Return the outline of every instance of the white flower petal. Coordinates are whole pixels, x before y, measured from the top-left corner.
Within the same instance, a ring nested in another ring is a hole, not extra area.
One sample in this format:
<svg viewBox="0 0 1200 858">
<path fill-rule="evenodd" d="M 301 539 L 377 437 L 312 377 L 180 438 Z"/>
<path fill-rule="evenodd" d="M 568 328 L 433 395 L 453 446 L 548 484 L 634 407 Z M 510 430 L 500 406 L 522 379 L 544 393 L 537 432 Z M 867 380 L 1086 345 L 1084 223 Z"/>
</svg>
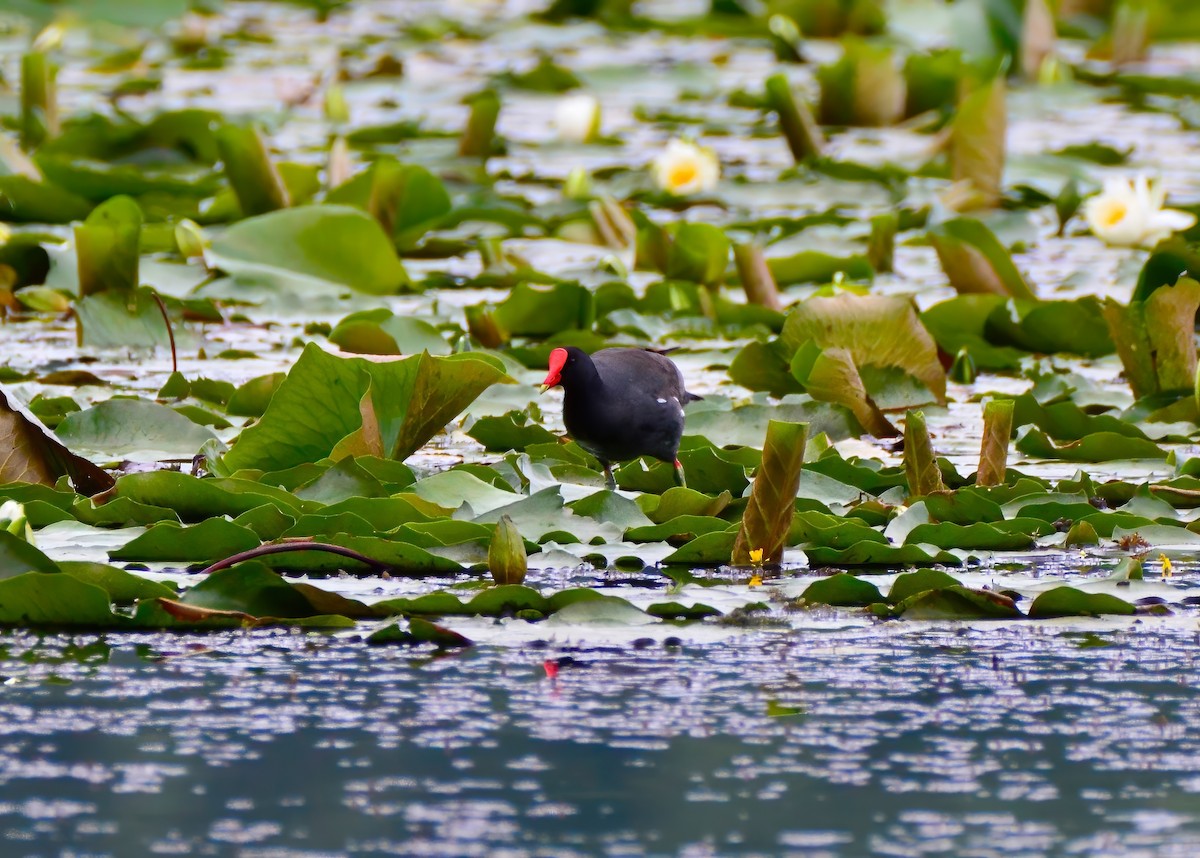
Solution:
<svg viewBox="0 0 1200 858">
<path fill-rule="evenodd" d="M 664 151 L 655 158 L 651 166 L 651 176 L 659 188 L 672 194 L 683 196 L 710 190 L 716 185 L 720 174 L 719 162 L 712 150 L 684 140 L 674 139 L 669 141 Z"/>
<path fill-rule="evenodd" d="M 1139 243 L 1145 231 L 1145 221 L 1134 200 L 1122 194 L 1109 195 L 1101 194 L 1086 201 L 1084 205 L 1084 216 L 1093 235 L 1110 245 L 1133 246 Z"/>
<path fill-rule="evenodd" d="M 597 99 L 589 94 L 577 94 L 560 99 L 556 105 L 554 124 L 559 138 L 565 141 L 583 143 L 594 137 L 599 132 L 600 122 L 600 105 Z"/>
</svg>

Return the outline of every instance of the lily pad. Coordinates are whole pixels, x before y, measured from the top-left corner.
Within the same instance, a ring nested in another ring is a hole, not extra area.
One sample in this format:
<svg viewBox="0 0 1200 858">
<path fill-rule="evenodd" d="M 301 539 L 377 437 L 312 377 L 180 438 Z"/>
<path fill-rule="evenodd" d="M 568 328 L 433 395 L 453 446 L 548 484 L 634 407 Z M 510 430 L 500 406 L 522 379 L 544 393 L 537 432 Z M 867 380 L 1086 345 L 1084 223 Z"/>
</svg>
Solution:
<svg viewBox="0 0 1200 858">
<path fill-rule="evenodd" d="M 830 577 L 821 579 L 808 586 L 800 597 L 809 603 L 851 607 L 863 607 L 884 601 L 881 593 L 875 585 L 844 572 Z"/>
<path fill-rule="evenodd" d="M 1124 615 L 1133 615 L 1136 609 L 1133 605 L 1115 596 L 1103 593 L 1087 593 L 1069 586 L 1061 586 L 1047 591 L 1038 596 L 1029 608 L 1029 617 L 1042 618 L 1072 616 L 1095 616 L 1107 614 Z"/>
<path fill-rule="evenodd" d="M 192 458 L 205 443 L 216 438 L 212 431 L 193 422 L 173 409 L 148 401 L 132 399 L 110 399 L 89 408 L 67 415 L 57 429 L 59 438 L 73 447 L 108 456 L 152 461 L 167 458 Z"/>
<path fill-rule="evenodd" d="M 284 290 L 302 289 L 306 282 L 376 294 L 394 294 L 409 285 L 409 279 L 389 238 L 374 218 L 359 209 L 332 205 L 312 205 L 266 213 L 237 223 L 215 238 L 207 254 L 210 265 L 246 282 L 269 284 Z"/>
</svg>

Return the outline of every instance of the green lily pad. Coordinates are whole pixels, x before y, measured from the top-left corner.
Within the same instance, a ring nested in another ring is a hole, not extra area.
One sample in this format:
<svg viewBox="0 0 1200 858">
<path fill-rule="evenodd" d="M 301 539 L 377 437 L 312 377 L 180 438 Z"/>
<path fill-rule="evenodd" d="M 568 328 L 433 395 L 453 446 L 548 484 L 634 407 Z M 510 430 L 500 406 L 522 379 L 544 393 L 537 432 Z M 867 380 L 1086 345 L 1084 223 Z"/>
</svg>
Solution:
<svg viewBox="0 0 1200 858">
<path fill-rule="evenodd" d="M 434 326 L 422 320 L 408 316 L 397 316 L 385 307 L 351 314 L 340 320 L 329 335 L 329 339 L 344 351 L 359 354 L 401 355 L 419 354 L 424 351 L 434 355 L 445 355 L 451 353 L 450 345 Z"/>
<path fill-rule="evenodd" d="M 111 629 L 130 625 L 128 618 L 113 614 L 109 594 L 99 586 L 60 572 L 30 572 L 0 580 L 0 625 L 27 627 L 79 627 L 91 629 Z"/>
<path fill-rule="evenodd" d="M 811 566 L 882 566 L 891 567 L 934 564 L 949 565 L 958 565 L 962 562 L 954 555 L 933 546 L 910 544 L 895 546 L 875 541 L 863 541 L 844 549 L 839 549 L 816 546 L 803 549 Z"/>
<path fill-rule="evenodd" d="M 896 606 L 895 611 L 902 618 L 914 620 L 957 620 L 1017 618 L 1023 616 L 1010 599 L 1000 594 L 958 586 L 950 586 L 922 591 L 907 598 Z"/>
<path fill-rule="evenodd" d="M 1059 445 L 1054 444 L 1046 434 L 1035 427 L 1031 427 L 1020 434 L 1015 444 L 1016 449 L 1028 455 L 1074 462 L 1102 462 L 1125 459 L 1167 459 L 1167 451 L 1151 441 L 1106 431 L 1094 432 L 1078 440 Z"/>
<path fill-rule="evenodd" d="M 212 518 L 195 525 L 182 526 L 166 523 L 156 525 L 118 549 L 109 552 L 110 559 L 122 561 L 166 561 L 210 563 L 258 546 L 260 538 L 251 530 L 221 518 Z"/>
<path fill-rule="evenodd" d="M 845 573 L 841 573 L 821 579 L 808 586 L 800 597 L 810 603 L 849 607 L 863 607 L 883 601 L 883 596 L 875 585 Z"/>
<path fill-rule="evenodd" d="M 1070 616 L 1097 616 L 1105 614 L 1130 615 L 1135 614 L 1135 606 L 1115 596 L 1103 593 L 1089 593 L 1067 586 L 1061 586 L 1047 591 L 1038 596 L 1029 608 L 1029 617 L 1034 618 L 1044 618 Z"/>
<path fill-rule="evenodd" d="M 476 420 L 466 434 L 477 440 L 489 451 L 523 450 L 532 444 L 556 442 L 558 437 L 537 423 L 531 421 L 526 411 L 510 411 L 501 416 L 485 416 Z"/>
<path fill-rule="evenodd" d="M 244 431 L 222 461 L 231 471 L 243 468 L 280 469 L 326 458 L 346 439 L 350 452 L 374 452 L 402 460 L 421 446 L 490 385 L 508 377 L 490 361 L 468 354 L 437 357 L 424 354 L 386 362 L 332 356 L 310 343 L 277 391 L 261 420 Z"/>
<path fill-rule="evenodd" d="M 40 572 L 60 572 L 59 566 L 32 544 L 17 536 L 4 530 L 0 530 L 0 579 L 12 577 L 33 571 Z"/>
<path fill-rule="evenodd" d="M 899 575 L 893 583 L 887 597 L 887 602 L 894 604 L 899 604 L 912 597 L 930 590 L 936 590 L 959 585 L 959 581 L 947 573 L 940 570 L 930 569 L 920 569 L 913 572 Z"/>
<path fill-rule="evenodd" d="M 212 431 L 196 424 L 171 408 L 148 401 L 129 399 L 111 399 L 69 415 L 60 424 L 56 434 L 68 445 L 79 450 L 86 450 L 108 456 L 151 460 L 194 456 L 206 442 L 215 438 Z"/>
<path fill-rule="evenodd" d="M 270 212 L 238 222 L 215 238 L 208 253 L 209 264 L 243 281 L 268 284 L 286 290 L 292 290 L 307 283 L 335 287 L 345 287 L 372 294 L 395 294 L 409 285 L 409 279 L 389 237 L 373 217 L 355 208 L 331 205 L 310 205 Z"/>
</svg>

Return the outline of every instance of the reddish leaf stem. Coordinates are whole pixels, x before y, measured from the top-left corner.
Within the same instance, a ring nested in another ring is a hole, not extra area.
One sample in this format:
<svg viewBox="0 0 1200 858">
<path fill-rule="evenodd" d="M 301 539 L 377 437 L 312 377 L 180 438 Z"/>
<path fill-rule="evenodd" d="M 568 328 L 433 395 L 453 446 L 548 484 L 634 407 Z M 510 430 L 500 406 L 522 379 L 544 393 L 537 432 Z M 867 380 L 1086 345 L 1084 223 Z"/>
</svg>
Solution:
<svg viewBox="0 0 1200 858">
<path fill-rule="evenodd" d="M 178 372 L 177 354 L 175 338 L 172 327 L 165 304 L 157 292 L 151 291 L 152 296 L 159 308 L 165 324 L 168 334 L 171 352 L 173 372 Z"/>
<path fill-rule="evenodd" d="M 295 551 L 322 551 L 339 555 L 355 560 L 379 570 L 387 570 L 388 566 L 351 549 L 331 544 L 314 542 L 269 543 L 230 556 L 214 563 L 202 570 L 200 574 L 209 574 L 232 566 L 240 562 L 262 556 Z"/>
</svg>

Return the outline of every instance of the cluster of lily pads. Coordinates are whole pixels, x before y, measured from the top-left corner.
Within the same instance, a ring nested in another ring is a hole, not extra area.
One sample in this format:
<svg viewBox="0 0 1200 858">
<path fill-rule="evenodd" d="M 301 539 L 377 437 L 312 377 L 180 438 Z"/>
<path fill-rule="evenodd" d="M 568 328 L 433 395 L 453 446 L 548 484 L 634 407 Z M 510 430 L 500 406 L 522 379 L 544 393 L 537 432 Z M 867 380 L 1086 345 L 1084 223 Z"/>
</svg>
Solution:
<svg viewBox="0 0 1200 858">
<path fill-rule="evenodd" d="M 49 338 L 61 366 L 10 349 L 0 382 L 0 624 L 161 629 L 271 623 L 337 627 L 404 614 L 410 622 L 377 631 L 377 640 L 456 640 L 428 617 L 473 614 L 537 621 L 558 612 L 633 611 L 679 621 L 770 611 L 770 575 L 802 565 L 837 574 L 789 597 L 795 605 L 865 606 L 877 617 L 1028 617 L 1134 613 L 1135 604 L 1110 593 L 1044 591 L 1023 610 L 1002 585 L 971 586 L 943 571 L 1030 553 L 1102 546 L 1170 552 L 1200 540 L 1200 461 L 1186 457 L 1200 421 L 1194 322 L 1200 297 L 1194 209 L 1170 213 L 1160 183 L 1131 178 L 1127 195 L 1111 179 L 1132 154 L 1099 141 L 1010 156 L 1004 137 L 1013 101 L 1118 94 L 1191 127 L 1187 104 L 1200 79 L 1144 70 L 1154 23 L 1125 2 L 1019 3 L 964 0 L 938 12 L 947 28 L 932 45 L 912 37 L 911 15 L 932 13 L 921 0 L 716 1 L 702 17 L 647 18 L 622 0 L 557 0 L 531 16 L 489 8 L 455 22 L 424 10 L 391 22 L 396 40 L 337 44 L 335 64 L 273 114 L 235 117 L 214 109 L 203 87 L 181 106 L 163 92 L 239 65 L 239 53 L 271 39 L 270 25 L 234 4 L 88 4 L 113 26 L 89 28 L 33 0 L 7 26 L 0 146 L 0 303 L 6 344 Z M 606 491 L 594 458 L 563 438 L 533 383 L 556 346 L 666 345 L 705 400 L 690 406 L 680 454 L 690 485 L 674 487 L 670 464 L 637 460 L 615 471 L 620 492 Z M 536 45 L 572 28 L 609 48 L 640 35 L 662 40 L 664 55 L 702 35 L 723 50 L 658 106 L 638 104 L 624 127 L 606 110 L 627 79 L 616 69 L 545 52 L 449 85 L 463 90 L 454 123 L 406 115 L 389 91 L 419 96 L 411 68 L 522 32 Z M 1108 254 L 1083 228 L 1114 245 L 1154 245 L 1124 253 L 1123 284 L 1056 297 L 1017 267 L 1028 247 L 1066 241 Z M 637 573 L 656 568 L 675 578 L 673 598 L 635 605 L 582 587 L 546 596 L 521 584 L 526 570 L 580 566 Z M 107 553 L 114 564 L 218 567 L 184 590 L 111 565 L 47 557 L 34 542 L 95 527 L 130 534 Z M 451 580 L 443 590 L 368 603 L 278 575 L 380 575 Z M 1151 478 L 1056 477 L 1038 463 L 1121 464 L 1153 462 Z M 937 455 L 965 409 L 978 417 L 978 460 Z M 735 50 L 754 51 L 766 72 L 756 87 L 718 85 Z M 919 164 L 853 145 L 892 134 L 923 137 Z M 524 139 L 505 111 L 547 107 L 546 139 Z M 855 574 L 914 568 L 887 596 Z M 708 605 L 703 586 L 745 587 L 739 607 Z M 630 164 L 629 128 L 652 130 L 657 147 Z M 142 350 L 137 382 L 118 381 L 128 350 Z M 63 110 L 73 87 L 90 95 L 91 107 Z M 1178 34 L 1200 21 L 1181 3 Z M 904 280 L 925 259 L 936 272 Z"/>
</svg>

